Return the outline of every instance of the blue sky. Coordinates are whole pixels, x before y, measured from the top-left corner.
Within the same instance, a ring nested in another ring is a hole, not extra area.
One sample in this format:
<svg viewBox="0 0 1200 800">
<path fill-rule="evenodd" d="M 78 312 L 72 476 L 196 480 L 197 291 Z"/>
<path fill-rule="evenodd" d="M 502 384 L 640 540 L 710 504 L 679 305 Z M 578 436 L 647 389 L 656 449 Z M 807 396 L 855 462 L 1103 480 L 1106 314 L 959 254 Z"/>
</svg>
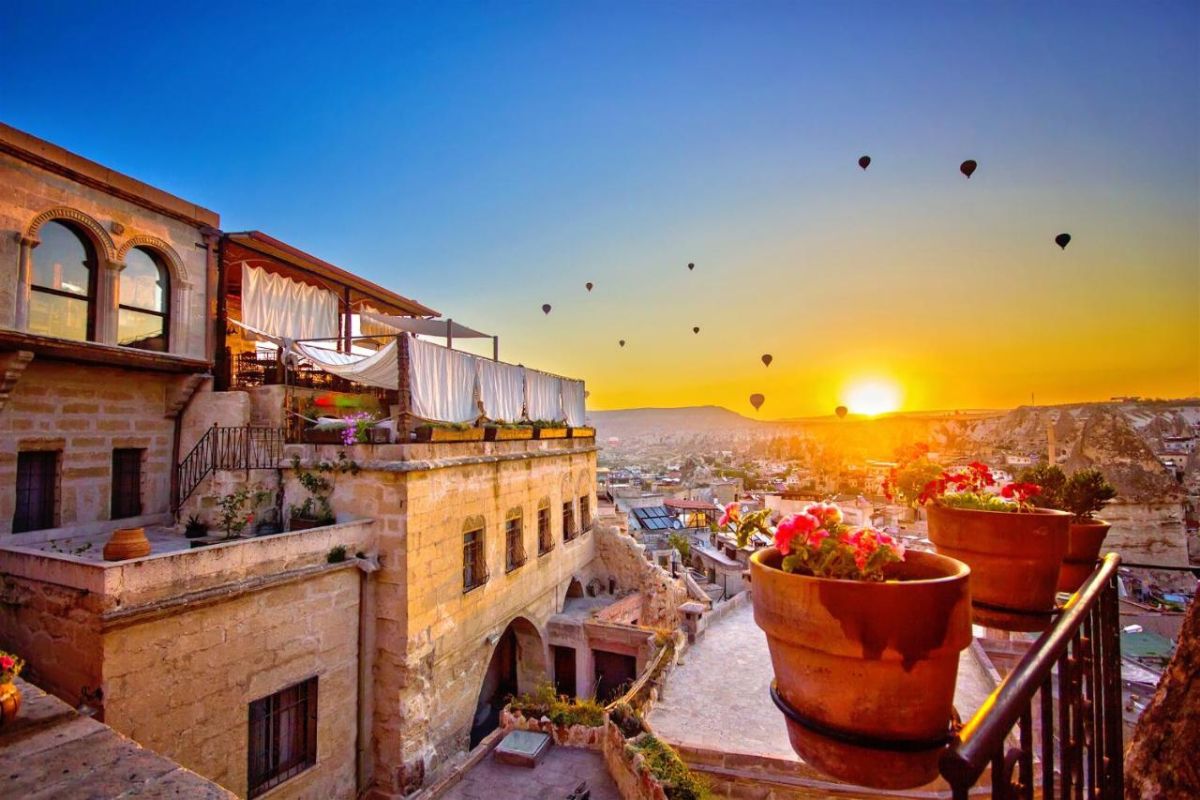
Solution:
<svg viewBox="0 0 1200 800">
<path fill-rule="evenodd" d="M 1200 393 L 1200 7 L 1195 3 L 664 3 L 214 4 L 38 2 L 6 17 L 0 75 L 0 120 L 220 212 L 225 230 L 257 228 L 500 336 L 506 357 L 589 379 L 597 407 L 720 403 L 743 410 L 750 390 L 768 394 L 767 416 L 824 412 L 856 380 L 875 378 L 903 383 L 906 407 L 1011 405 L 1036 392 L 1047 400 L 1084 400 L 1120 393 Z M 950 340 L 967 325 L 1025 349 L 1022 357 Z M 970 183 L 956 172 L 965 157 L 981 163 Z M 1051 242 L 1063 230 L 1076 237 L 1066 252 Z M 778 359 L 767 373 L 757 359 L 765 350 Z M 865 174 L 854 163 L 865 152 L 875 161 Z"/>
</svg>

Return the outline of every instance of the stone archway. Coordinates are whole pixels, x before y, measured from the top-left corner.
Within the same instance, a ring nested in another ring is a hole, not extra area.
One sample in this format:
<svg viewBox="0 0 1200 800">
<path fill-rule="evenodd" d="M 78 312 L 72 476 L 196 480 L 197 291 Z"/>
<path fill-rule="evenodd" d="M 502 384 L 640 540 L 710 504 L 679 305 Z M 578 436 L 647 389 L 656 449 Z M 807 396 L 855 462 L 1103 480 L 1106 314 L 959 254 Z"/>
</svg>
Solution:
<svg viewBox="0 0 1200 800">
<path fill-rule="evenodd" d="M 565 599 L 578 598 L 584 597 L 584 588 L 580 580 L 576 577 L 573 576 L 566 590 Z"/>
<path fill-rule="evenodd" d="M 471 730 L 470 747 L 474 748 L 484 737 L 498 727 L 500 711 L 512 695 L 534 691 L 538 683 L 547 679 L 546 649 L 543 637 L 534 624 L 525 617 L 517 617 L 509 623 L 497 641 L 482 680 Z"/>
</svg>

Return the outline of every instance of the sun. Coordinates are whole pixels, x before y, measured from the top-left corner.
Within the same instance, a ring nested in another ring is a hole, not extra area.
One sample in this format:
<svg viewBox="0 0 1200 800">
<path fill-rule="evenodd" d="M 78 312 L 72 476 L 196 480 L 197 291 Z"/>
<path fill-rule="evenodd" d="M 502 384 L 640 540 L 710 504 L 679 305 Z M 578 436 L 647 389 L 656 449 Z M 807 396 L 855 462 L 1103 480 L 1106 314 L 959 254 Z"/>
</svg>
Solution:
<svg viewBox="0 0 1200 800">
<path fill-rule="evenodd" d="M 846 406 L 851 413 L 873 416 L 897 410 L 900 406 L 901 392 L 898 386 L 890 381 L 874 379 L 856 381 L 844 391 Z"/>
</svg>

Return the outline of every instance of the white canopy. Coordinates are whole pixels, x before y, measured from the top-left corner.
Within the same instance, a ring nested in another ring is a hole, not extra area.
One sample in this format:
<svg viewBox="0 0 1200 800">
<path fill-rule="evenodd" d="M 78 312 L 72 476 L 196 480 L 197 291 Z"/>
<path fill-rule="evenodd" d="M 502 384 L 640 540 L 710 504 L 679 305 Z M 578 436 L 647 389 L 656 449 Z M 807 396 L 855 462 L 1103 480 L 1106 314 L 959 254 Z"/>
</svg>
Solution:
<svg viewBox="0 0 1200 800">
<path fill-rule="evenodd" d="M 444 337 L 448 334 L 454 338 L 492 338 L 492 336 L 475 330 L 450 320 L 428 319 L 386 315 L 364 309 L 360 309 L 360 315 L 364 323 L 374 324 L 363 324 L 364 335 L 378 335 L 400 331 L 429 336 Z M 379 330 L 379 328 L 392 330 Z"/>
<path fill-rule="evenodd" d="M 334 338 L 338 337 L 339 303 L 337 296 L 328 291 L 275 274 L 242 262 L 241 317 L 246 326 L 280 338 L 293 339 L 311 339 Z"/>
</svg>

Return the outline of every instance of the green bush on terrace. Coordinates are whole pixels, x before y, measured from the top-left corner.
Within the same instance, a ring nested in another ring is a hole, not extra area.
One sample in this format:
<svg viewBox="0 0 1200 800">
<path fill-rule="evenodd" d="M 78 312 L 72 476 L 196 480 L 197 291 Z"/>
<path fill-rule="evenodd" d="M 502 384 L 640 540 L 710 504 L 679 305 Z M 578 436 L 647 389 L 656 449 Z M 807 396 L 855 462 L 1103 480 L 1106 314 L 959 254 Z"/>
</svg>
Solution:
<svg viewBox="0 0 1200 800">
<path fill-rule="evenodd" d="M 571 700 L 557 694 L 553 684 L 547 682 L 538 685 L 534 692 L 513 697 L 510 701 L 510 709 L 533 719 L 547 718 L 557 725 L 565 726 L 580 725 L 591 727 L 598 727 L 604 724 L 605 708 L 595 700 L 587 698 Z"/>
<path fill-rule="evenodd" d="M 631 742 L 628 746 L 642 755 L 650 772 L 663 786 L 664 793 L 669 800 L 709 800 L 711 795 L 706 784 L 691 771 L 672 748 L 651 734 L 647 733 Z"/>
</svg>

